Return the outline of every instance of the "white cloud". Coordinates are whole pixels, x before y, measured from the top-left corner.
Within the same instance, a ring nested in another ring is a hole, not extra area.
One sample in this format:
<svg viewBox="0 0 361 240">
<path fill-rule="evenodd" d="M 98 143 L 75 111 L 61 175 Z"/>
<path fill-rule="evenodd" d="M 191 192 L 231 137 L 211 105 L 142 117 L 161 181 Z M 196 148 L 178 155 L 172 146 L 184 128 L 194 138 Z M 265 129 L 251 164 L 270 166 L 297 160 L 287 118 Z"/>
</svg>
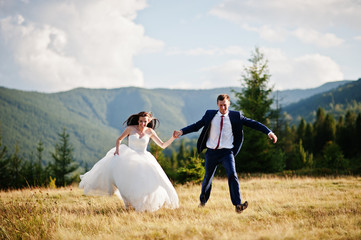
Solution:
<svg viewBox="0 0 361 240">
<path fill-rule="evenodd" d="M 240 86 L 241 84 L 240 80 L 241 80 L 243 70 L 245 63 L 241 60 L 232 59 L 220 65 L 204 68 L 200 70 L 203 72 L 201 87 L 204 88 L 227 87 L 232 86 Z"/>
<path fill-rule="evenodd" d="M 288 36 L 293 36 L 305 43 L 310 44 L 314 44 L 314 45 L 326 48 L 340 46 L 344 41 L 344 40 L 331 33 L 322 33 L 310 28 L 298 28 L 292 31 L 289 31 L 284 28 L 278 26 L 274 26 L 264 25 L 260 27 L 252 27 L 247 24 L 243 24 L 243 28 L 249 31 L 257 32 L 261 38 L 271 42 L 284 42 Z"/>
<path fill-rule="evenodd" d="M 324 83 L 329 82 L 343 80 L 344 78 L 340 68 L 338 64 L 329 57 L 316 54 L 311 55 L 305 55 L 295 59 L 294 60 L 295 73 L 299 75 L 295 79 L 300 81 L 295 82 L 300 82 L 299 87 L 310 86 L 317 86 Z"/>
<path fill-rule="evenodd" d="M 292 32 L 292 34 L 303 42 L 308 43 L 314 44 L 321 47 L 333 47 L 341 45 L 344 41 L 344 40 L 337 37 L 333 34 L 330 33 L 322 34 L 312 29 L 308 29 L 300 28 L 296 30 Z"/>
<path fill-rule="evenodd" d="M 199 56 L 207 56 L 228 55 L 238 55 L 242 56 L 248 53 L 242 47 L 238 46 L 229 46 L 225 48 L 212 47 L 207 49 L 203 48 L 196 48 L 187 50 L 183 50 L 176 48 L 170 49 L 167 54 L 170 55 L 178 55 Z"/>
<path fill-rule="evenodd" d="M 267 0 L 251 1 L 225 0 L 221 4 L 211 10 L 210 13 L 217 16 L 240 24 L 249 23 L 258 24 L 266 22 L 268 24 L 273 24 L 281 26 L 306 26 L 316 28 L 322 28 L 341 24 L 342 25 L 346 24 L 350 27 L 357 29 L 361 29 L 360 23 L 361 19 L 360 13 L 361 9 L 361 2 L 353 0 L 323 0 L 315 1 L 293 0 L 277 0 L 271 1 Z"/>
<path fill-rule="evenodd" d="M 354 37 L 355 40 L 361 41 L 361 35 L 359 36 Z"/>
<path fill-rule="evenodd" d="M 186 81 L 182 80 L 176 81 L 176 83 L 171 85 L 170 88 L 183 89 L 206 89 L 215 88 L 236 86 L 240 86 L 241 84 L 240 80 L 244 65 L 243 61 L 235 59 L 226 62 L 222 64 L 203 68 L 199 70 L 200 74 L 199 78 L 191 81 Z M 196 87 L 194 86 L 196 82 Z"/>
<path fill-rule="evenodd" d="M 146 7 L 146 0 L 130 1 L 118 1 L 114 0 L 98 1 L 53 1 L 37 4 L 37 2 L 21 3 L 18 9 L 13 6 L 12 10 L 5 14 L 0 15 L 0 42 L 12 52 L 14 61 L 18 66 L 21 78 L 25 81 L 32 84 L 36 90 L 51 91 L 67 90 L 75 87 L 110 88 L 133 85 L 143 86 L 143 73 L 133 65 L 133 57 L 138 54 L 160 50 L 163 46 L 163 42 L 145 36 L 144 29 L 141 25 L 137 25 L 133 21 L 136 17 L 137 11 Z M 3 57 L 0 61 L 5 61 Z"/>
<path fill-rule="evenodd" d="M 284 41 L 287 36 L 292 34 L 300 38 L 308 43 L 314 43 L 319 46 L 326 46 L 324 42 L 331 41 L 326 47 L 337 46 L 342 43 L 342 39 L 336 36 L 332 31 L 338 28 L 345 29 L 345 28 L 361 30 L 361 13 L 361 2 L 353 0 L 335 0 L 331 1 L 327 0 L 312 1 L 296 0 L 280 0 L 270 1 L 266 0 L 250 1 L 224 0 L 221 4 L 211 10 L 211 14 L 238 24 L 248 31 L 254 31 L 259 33 L 260 37 L 269 41 Z M 312 34 L 306 38 L 305 33 Z M 313 29 L 308 32 L 304 29 Z"/>
<path fill-rule="evenodd" d="M 271 82 L 274 83 L 276 89 L 289 89 L 300 88 L 302 89 L 316 87 L 328 82 L 343 80 L 344 77 L 339 65 L 329 57 L 316 54 L 305 55 L 295 58 L 289 57 L 280 50 L 278 49 L 270 49 L 264 48 L 262 50 L 269 61 L 269 66 L 271 77 Z"/>
<path fill-rule="evenodd" d="M 175 84 L 171 84 L 169 87 L 169 88 L 174 89 L 201 89 L 199 88 L 194 86 L 194 83 L 192 82 L 180 80 L 181 81 L 176 81 Z"/>
<path fill-rule="evenodd" d="M 249 31 L 257 32 L 260 36 L 262 38 L 271 42 L 281 42 L 285 41 L 286 37 L 287 37 L 288 33 L 286 30 L 279 27 L 274 27 L 266 25 L 264 25 L 260 27 L 252 27 L 247 24 L 243 24 L 243 28 Z"/>
<path fill-rule="evenodd" d="M 280 49 L 272 48 L 259 48 L 268 61 L 269 72 L 271 75 L 269 85 L 279 90 L 299 88 L 303 89 L 317 87 L 327 82 L 343 80 L 344 76 L 339 65 L 329 57 L 318 54 L 311 54 L 294 57 L 290 57 Z M 236 86 L 241 86 L 245 67 L 248 67 L 251 63 L 246 61 L 246 56 L 241 56 L 237 59 L 232 59 L 220 64 L 200 69 L 199 78 L 190 82 L 181 80 L 169 87 L 187 89 L 195 88 L 195 81 L 197 84 L 197 88 L 210 88 Z"/>
</svg>

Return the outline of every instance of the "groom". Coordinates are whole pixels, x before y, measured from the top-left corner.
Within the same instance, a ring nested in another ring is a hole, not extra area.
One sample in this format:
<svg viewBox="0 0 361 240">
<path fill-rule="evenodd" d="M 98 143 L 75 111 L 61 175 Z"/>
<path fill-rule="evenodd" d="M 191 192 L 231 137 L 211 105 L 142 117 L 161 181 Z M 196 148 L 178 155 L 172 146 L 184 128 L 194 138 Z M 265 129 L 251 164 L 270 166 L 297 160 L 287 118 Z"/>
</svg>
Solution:
<svg viewBox="0 0 361 240">
<path fill-rule="evenodd" d="M 231 199 L 237 213 L 240 213 L 248 207 L 248 202 L 241 203 L 241 199 L 238 178 L 235 167 L 235 158 L 241 147 L 243 140 L 243 125 L 265 133 L 275 144 L 277 141 L 277 137 L 272 131 L 262 124 L 258 122 L 243 116 L 240 112 L 228 110 L 230 103 L 230 97 L 226 94 L 222 94 L 217 97 L 217 102 L 218 110 L 207 110 L 201 120 L 178 131 L 174 131 L 173 135 L 177 138 L 182 135 L 185 135 L 192 132 L 196 132 L 203 127 L 203 128 L 197 143 L 197 149 L 200 154 L 203 149 L 207 148 L 205 156 L 205 175 L 202 184 L 199 207 L 204 207 L 210 196 L 212 185 L 212 180 L 218 165 L 222 163 L 227 173 Z"/>
</svg>

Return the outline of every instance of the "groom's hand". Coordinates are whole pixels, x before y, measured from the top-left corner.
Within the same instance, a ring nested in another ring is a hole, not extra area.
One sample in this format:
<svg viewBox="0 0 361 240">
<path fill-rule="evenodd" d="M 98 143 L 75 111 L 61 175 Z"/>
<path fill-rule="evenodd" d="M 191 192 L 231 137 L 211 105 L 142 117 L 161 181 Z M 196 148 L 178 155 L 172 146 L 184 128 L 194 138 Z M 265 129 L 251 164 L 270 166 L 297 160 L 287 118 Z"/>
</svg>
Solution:
<svg viewBox="0 0 361 240">
<path fill-rule="evenodd" d="M 268 135 L 269 139 L 273 140 L 273 143 L 276 143 L 277 141 L 277 136 L 272 132 L 271 131 Z"/>
</svg>

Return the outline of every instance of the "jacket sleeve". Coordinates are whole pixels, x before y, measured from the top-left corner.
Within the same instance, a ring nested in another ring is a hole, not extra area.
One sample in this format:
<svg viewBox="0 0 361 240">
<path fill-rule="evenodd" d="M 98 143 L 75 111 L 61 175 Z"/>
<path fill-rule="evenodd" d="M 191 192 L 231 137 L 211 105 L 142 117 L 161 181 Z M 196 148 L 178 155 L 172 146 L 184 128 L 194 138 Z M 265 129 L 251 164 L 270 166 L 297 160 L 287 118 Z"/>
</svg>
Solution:
<svg viewBox="0 0 361 240">
<path fill-rule="evenodd" d="M 181 129 L 181 131 L 184 133 L 181 135 L 185 135 L 189 133 L 196 132 L 201 128 L 205 126 L 205 121 L 208 110 L 204 115 L 201 120 L 200 120 L 195 123 Z"/>
<path fill-rule="evenodd" d="M 246 126 L 262 132 L 266 134 L 270 133 L 272 131 L 268 128 L 263 124 L 251 119 L 247 118 L 242 115 L 241 116 L 241 120 L 242 124 Z"/>
</svg>

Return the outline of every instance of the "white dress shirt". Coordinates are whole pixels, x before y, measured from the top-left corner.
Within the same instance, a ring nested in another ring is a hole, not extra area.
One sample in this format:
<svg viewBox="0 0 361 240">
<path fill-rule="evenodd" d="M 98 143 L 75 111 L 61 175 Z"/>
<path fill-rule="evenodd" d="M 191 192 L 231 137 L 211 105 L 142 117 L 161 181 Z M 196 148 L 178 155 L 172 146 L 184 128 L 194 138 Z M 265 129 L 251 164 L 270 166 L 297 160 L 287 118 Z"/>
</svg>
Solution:
<svg viewBox="0 0 361 240">
<path fill-rule="evenodd" d="M 219 144 L 218 149 L 226 148 L 227 149 L 232 149 L 233 147 L 233 142 L 234 138 L 233 136 L 232 127 L 229 116 L 229 112 L 228 112 L 224 114 L 223 123 L 223 127 L 221 135 L 220 143 Z M 211 127 L 209 136 L 206 144 L 207 148 L 214 149 L 215 149 L 218 143 L 220 128 L 221 118 L 222 114 L 218 111 L 216 115 L 214 117 L 211 122 Z"/>
</svg>

